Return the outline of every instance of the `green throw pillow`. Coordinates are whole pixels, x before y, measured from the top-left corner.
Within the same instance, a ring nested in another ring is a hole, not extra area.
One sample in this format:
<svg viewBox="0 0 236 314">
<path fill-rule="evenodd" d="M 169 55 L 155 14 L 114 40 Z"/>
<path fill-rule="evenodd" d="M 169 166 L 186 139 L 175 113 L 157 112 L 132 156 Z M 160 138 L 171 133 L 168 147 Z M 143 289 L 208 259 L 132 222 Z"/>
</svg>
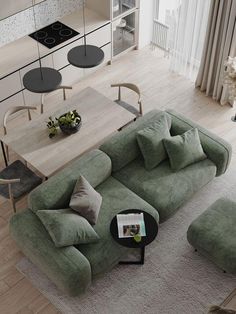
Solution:
<svg viewBox="0 0 236 314">
<path fill-rule="evenodd" d="M 137 132 L 137 140 L 144 159 L 145 167 L 148 171 L 154 168 L 164 160 L 167 158 L 166 150 L 163 144 L 163 138 L 169 138 L 170 136 L 169 128 L 166 116 L 162 117 L 149 126 Z"/>
<path fill-rule="evenodd" d="M 37 215 L 43 224 L 50 235 L 56 247 L 61 247 L 73 245 L 78 244 L 82 244 L 96 242 L 99 240 L 99 237 L 93 228 L 86 219 L 81 216 L 70 209 L 61 209 L 57 210 L 41 210 L 37 211 Z"/>
<path fill-rule="evenodd" d="M 170 163 L 172 170 L 177 171 L 184 168 L 189 165 L 198 162 L 207 158 L 203 150 L 200 140 L 197 127 L 189 130 L 182 135 L 178 135 L 168 139 L 164 139 L 163 142 L 170 160 Z"/>
</svg>

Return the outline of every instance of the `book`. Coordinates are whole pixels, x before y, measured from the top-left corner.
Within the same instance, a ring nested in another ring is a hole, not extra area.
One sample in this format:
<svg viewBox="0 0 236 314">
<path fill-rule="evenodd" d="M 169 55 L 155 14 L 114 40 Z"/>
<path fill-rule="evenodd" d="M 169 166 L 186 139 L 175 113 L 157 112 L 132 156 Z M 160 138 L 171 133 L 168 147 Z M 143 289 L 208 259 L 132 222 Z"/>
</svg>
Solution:
<svg viewBox="0 0 236 314">
<path fill-rule="evenodd" d="M 138 234 L 143 237 L 144 236 L 146 236 L 146 231 L 145 226 L 144 217 L 143 213 L 132 213 L 128 214 L 118 214 L 117 216 L 117 220 L 118 234 L 119 238 L 128 238 L 133 237 Z"/>
</svg>

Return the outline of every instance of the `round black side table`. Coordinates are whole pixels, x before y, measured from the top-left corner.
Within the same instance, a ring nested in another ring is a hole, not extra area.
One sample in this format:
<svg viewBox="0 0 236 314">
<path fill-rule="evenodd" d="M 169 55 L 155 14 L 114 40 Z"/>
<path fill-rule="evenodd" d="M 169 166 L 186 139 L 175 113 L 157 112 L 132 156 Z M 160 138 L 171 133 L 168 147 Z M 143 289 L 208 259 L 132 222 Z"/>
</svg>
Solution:
<svg viewBox="0 0 236 314">
<path fill-rule="evenodd" d="M 140 242 L 136 242 L 133 237 L 127 238 L 119 238 L 118 234 L 117 217 L 116 215 L 112 220 L 110 224 L 110 231 L 112 236 L 116 242 L 123 246 L 130 248 L 140 248 L 141 253 L 140 260 L 138 261 L 122 261 L 118 263 L 123 264 L 144 264 L 145 254 L 145 247 L 153 241 L 156 237 L 158 233 L 158 224 L 152 215 L 142 210 L 136 209 L 128 209 L 120 212 L 117 214 L 143 213 L 146 232 L 146 236 L 143 236 Z"/>
</svg>

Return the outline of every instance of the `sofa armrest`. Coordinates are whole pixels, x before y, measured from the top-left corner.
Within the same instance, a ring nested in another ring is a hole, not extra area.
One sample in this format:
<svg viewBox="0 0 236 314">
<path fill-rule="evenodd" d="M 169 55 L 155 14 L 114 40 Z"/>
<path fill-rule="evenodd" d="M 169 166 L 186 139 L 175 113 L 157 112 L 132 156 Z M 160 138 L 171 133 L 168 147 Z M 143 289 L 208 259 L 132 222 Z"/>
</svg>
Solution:
<svg viewBox="0 0 236 314">
<path fill-rule="evenodd" d="M 44 273 L 45 273 L 50 280 L 55 283 L 58 288 L 64 292 L 72 296 L 76 296 L 80 293 L 84 292 L 91 282 L 91 268 L 89 262 L 82 253 L 72 246 L 60 248 L 56 248 L 48 233 L 36 215 L 31 210 L 27 210 L 24 212 L 13 216 L 10 221 L 10 233 L 24 254 Z"/>
<path fill-rule="evenodd" d="M 100 184 L 108 178 L 111 174 L 111 161 L 108 155 L 103 152 L 99 150 L 94 150 L 90 152 L 77 159 L 58 173 L 50 178 L 31 192 L 28 198 L 28 204 L 30 209 L 35 212 L 38 210 L 51 209 L 60 209 L 69 207 L 70 198 L 73 191 L 75 185 L 80 175 L 83 175 L 94 188 Z"/>
<path fill-rule="evenodd" d="M 227 169 L 229 165 L 231 158 L 232 152 L 232 148 L 230 144 L 223 139 L 199 125 L 187 118 L 173 110 L 165 110 L 170 115 L 172 120 L 171 131 L 171 135 L 176 135 L 181 134 L 192 128 L 198 128 L 200 138 L 203 149 L 209 159 L 216 165 L 217 169 L 216 177 L 224 173 Z"/>
</svg>

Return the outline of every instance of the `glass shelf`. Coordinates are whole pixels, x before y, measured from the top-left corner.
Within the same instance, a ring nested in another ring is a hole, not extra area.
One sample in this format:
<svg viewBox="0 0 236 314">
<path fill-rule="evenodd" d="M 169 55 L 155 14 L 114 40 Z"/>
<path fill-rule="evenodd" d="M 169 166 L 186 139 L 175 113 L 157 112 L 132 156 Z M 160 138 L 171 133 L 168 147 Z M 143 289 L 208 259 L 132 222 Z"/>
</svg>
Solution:
<svg viewBox="0 0 236 314">
<path fill-rule="evenodd" d="M 118 17 L 126 12 L 135 8 L 136 8 L 137 5 L 136 0 L 113 0 L 113 19 Z"/>
<path fill-rule="evenodd" d="M 136 45 L 136 19 L 137 17 L 136 12 L 132 12 L 134 13 L 129 14 L 126 16 L 113 22 L 113 56 L 115 56 L 132 47 Z"/>
<path fill-rule="evenodd" d="M 0 13 L 0 21 L 8 18 L 16 14 L 26 10 L 32 7 L 33 7 L 33 1 L 31 0 L 10 0 L 6 1 L 4 0 L 0 0 L 0 4 L 1 8 Z M 43 2 L 48 1 L 46 0 L 35 0 L 35 6 L 40 4 Z"/>
</svg>

